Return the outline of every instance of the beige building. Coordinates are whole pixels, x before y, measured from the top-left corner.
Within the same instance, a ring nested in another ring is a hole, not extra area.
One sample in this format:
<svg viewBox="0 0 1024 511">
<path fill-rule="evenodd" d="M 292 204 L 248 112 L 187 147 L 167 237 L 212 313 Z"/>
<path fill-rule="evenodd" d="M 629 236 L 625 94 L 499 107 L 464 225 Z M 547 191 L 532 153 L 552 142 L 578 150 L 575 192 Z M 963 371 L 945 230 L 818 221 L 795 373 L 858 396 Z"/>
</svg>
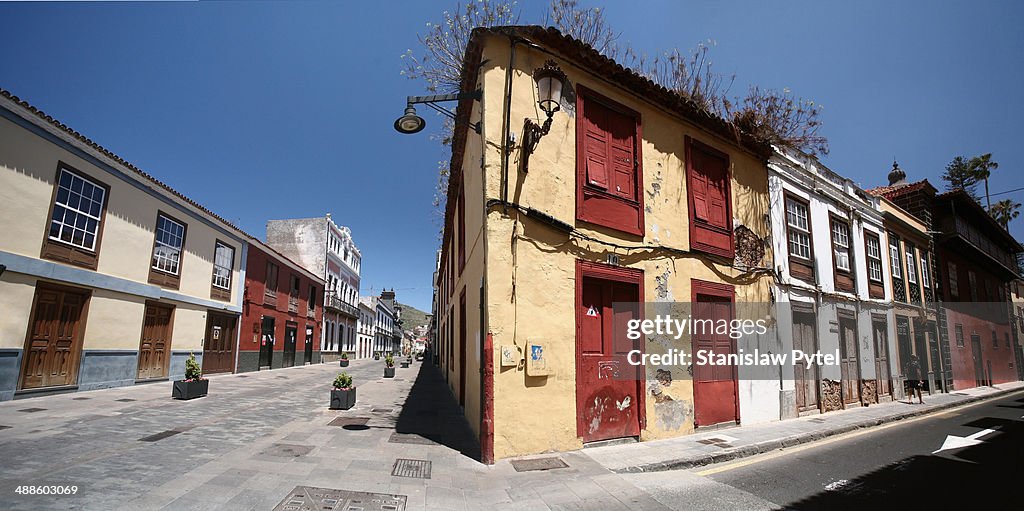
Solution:
<svg viewBox="0 0 1024 511">
<path fill-rule="evenodd" d="M 769 303 L 771 290 L 767 216 L 769 208 L 766 161 L 771 149 L 737 133 L 723 120 L 698 112 L 684 100 L 558 32 L 538 27 L 476 29 L 468 46 L 462 92 L 481 91 L 480 99 L 463 99 L 458 106 L 438 287 L 436 352 L 449 383 L 480 439 L 483 460 L 550 451 L 577 449 L 590 442 L 626 438 L 645 440 L 684 435 L 699 427 L 741 422 L 741 395 L 753 394 L 734 370 L 688 375 L 686 367 L 636 367 L 626 361 L 626 351 L 644 344 L 622 346 L 613 334 L 613 318 L 636 317 L 638 310 L 615 311 L 613 302 L 702 302 L 716 313 L 729 314 L 728 303 Z M 561 72 L 566 76 L 557 110 L 538 100 L 540 77 Z M 738 349 L 729 339 L 683 337 L 677 344 L 685 349 L 714 345 L 721 351 Z"/>
<path fill-rule="evenodd" d="M 95 389 L 182 376 L 189 352 L 219 368 L 233 367 L 237 333 L 246 250 L 245 235 L 226 221 L 102 147 L 8 93 L 0 90 L 0 255 L 0 311 L 0 399 L 38 392 Z"/>
</svg>

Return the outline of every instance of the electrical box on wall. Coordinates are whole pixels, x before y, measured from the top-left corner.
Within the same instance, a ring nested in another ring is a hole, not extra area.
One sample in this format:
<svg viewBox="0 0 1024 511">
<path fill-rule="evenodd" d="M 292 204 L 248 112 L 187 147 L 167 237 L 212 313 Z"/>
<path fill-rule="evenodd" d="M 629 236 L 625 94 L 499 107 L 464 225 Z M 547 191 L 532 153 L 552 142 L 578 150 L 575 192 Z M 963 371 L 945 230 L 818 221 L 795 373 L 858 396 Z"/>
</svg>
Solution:
<svg viewBox="0 0 1024 511">
<path fill-rule="evenodd" d="M 503 345 L 500 347 L 501 355 L 501 361 L 500 363 L 501 367 L 514 367 L 518 366 L 519 358 L 517 355 L 518 350 L 512 345 Z"/>
<path fill-rule="evenodd" d="M 551 374 L 547 362 L 544 345 L 530 342 L 527 346 L 528 349 L 526 359 L 526 372 L 527 376 L 547 376 Z"/>
</svg>

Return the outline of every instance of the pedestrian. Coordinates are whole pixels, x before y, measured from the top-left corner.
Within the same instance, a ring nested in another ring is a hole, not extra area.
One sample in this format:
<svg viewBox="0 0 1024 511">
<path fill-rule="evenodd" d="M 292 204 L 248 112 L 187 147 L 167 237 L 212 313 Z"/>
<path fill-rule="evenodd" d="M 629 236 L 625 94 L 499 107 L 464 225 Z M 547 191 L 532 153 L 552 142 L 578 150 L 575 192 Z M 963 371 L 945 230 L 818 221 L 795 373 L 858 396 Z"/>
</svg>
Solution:
<svg viewBox="0 0 1024 511">
<path fill-rule="evenodd" d="M 908 385 L 908 389 L 910 393 L 908 401 L 910 405 L 913 403 L 913 399 L 915 392 L 918 397 L 920 403 L 923 404 L 922 387 L 923 387 L 922 372 L 917 356 L 912 354 L 906 368 L 906 373 Z"/>
</svg>

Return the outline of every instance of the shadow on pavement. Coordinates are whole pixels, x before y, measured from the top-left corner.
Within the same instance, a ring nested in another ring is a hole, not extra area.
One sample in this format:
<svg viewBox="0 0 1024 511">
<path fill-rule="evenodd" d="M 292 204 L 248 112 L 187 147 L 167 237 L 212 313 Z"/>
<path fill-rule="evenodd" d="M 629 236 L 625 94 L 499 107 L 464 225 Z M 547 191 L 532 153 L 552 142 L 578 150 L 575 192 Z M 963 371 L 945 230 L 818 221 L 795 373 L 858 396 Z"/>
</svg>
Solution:
<svg viewBox="0 0 1024 511">
<path fill-rule="evenodd" d="M 1024 466 L 1019 458 L 1024 451 L 1024 421 L 987 417 L 964 424 L 972 428 L 997 429 L 994 433 L 984 436 L 981 444 L 934 455 L 918 455 L 904 459 L 852 480 L 832 490 L 827 490 L 805 499 L 783 506 L 784 509 L 805 510 L 830 509 L 862 509 L 901 507 L 908 509 L 947 509 L 961 504 L 970 509 L 1020 509 L 1021 501 L 1018 490 L 1024 478 Z"/>
<path fill-rule="evenodd" d="M 419 439 L 402 439 L 403 435 L 415 435 L 432 442 L 446 446 L 476 460 L 480 460 L 480 447 L 479 442 L 465 418 L 460 407 L 438 368 L 434 366 L 426 359 L 421 363 L 413 385 L 399 415 L 395 429 L 399 437 L 399 441 L 406 440 L 410 443 L 426 443 Z"/>
</svg>

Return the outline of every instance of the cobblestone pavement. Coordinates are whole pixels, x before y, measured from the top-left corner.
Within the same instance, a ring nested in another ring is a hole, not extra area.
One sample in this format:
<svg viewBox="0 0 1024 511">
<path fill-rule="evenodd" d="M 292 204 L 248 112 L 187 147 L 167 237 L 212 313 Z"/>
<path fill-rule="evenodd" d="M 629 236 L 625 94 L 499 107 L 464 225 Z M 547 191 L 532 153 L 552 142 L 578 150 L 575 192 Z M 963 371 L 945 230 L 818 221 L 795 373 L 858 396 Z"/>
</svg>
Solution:
<svg viewBox="0 0 1024 511">
<path fill-rule="evenodd" d="M 435 368 L 418 364 L 398 369 L 395 379 L 384 379 L 382 361 L 353 361 L 345 371 L 354 376 L 358 389 L 358 403 L 351 411 L 328 410 L 329 384 L 341 369 L 332 363 L 237 375 L 210 376 L 210 395 L 190 401 L 172 401 L 170 382 L 34 398 L 0 403 L 0 490 L 4 509 L 273 509 L 296 485 L 408 496 L 407 509 L 614 509 L 659 510 L 668 508 L 647 493 L 579 452 L 558 455 L 569 467 L 546 471 L 517 472 L 508 460 L 489 467 L 475 461 L 477 444 Z M 393 466 L 398 458 L 431 461 L 430 478 L 392 476 Z M 14 488 L 24 485 L 76 485 L 76 495 L 18 495 Z M 338 418 L 347 419 L 347 426 L 329 425 Z M 155 441 L 141 440 L 154 435 L 163 436 Z"/>
</svg>

